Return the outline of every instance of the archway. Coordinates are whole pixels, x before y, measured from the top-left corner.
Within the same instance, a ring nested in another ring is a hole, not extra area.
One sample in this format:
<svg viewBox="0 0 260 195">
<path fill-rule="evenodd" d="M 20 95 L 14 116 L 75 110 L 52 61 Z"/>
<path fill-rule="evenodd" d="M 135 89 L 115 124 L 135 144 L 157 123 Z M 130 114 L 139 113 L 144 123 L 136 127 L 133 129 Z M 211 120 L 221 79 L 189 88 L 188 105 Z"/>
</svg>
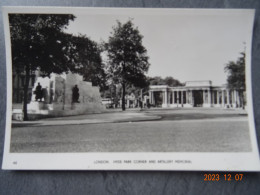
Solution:
<svg viewBox="0 0 260 195">
<path fill-rule="evenodd" d="M 194 107 L 202 107 L 203 103 L 203 91 L 201 90 L 194 90 L 193 93 L 194 103 Z"/>
<path fill-rule="evenodd" d="M 163 92 L 159 91 L 155 91 L 154 94 L 154 103 L 156 107 L 162 107 L 163 99 Z"/>
</svg>

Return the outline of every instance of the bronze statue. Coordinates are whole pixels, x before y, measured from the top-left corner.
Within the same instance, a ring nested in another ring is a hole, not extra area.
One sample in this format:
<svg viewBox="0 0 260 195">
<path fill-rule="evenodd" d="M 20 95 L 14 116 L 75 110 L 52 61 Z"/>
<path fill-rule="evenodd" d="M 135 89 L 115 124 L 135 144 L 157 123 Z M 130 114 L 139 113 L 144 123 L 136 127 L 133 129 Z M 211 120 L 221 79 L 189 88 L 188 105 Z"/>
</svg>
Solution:
<svg viewBox="0 0 260 195">
<path fill-rule="evenodd" d="M 72 90 L 73 94 L 72 92 L 72 102 L 75 103 L 79 103 L 79 90 L 77 86 L 78 85 L 75 85 Z"/>
</svg>

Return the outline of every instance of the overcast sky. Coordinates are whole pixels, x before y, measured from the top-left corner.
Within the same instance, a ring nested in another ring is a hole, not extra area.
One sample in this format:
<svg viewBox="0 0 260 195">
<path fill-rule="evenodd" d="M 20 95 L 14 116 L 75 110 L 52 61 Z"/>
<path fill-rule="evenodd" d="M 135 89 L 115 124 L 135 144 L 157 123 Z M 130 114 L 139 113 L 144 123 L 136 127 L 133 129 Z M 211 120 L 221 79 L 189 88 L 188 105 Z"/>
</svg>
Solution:
<svg viewBox="0 0 260 195">
<path fill-rule="evenodd" d="M 148 76 L 163 76 L 161 77 L 171 76 L 182 82 L 197 80 L 212 80 L 214 85 L 221 85 L 226 83 L 226 74 L 224 71 L 225 64 L 232 60 L 236 60 L 240 56 L 240 52 L 244 51 L 245 44 L 250 38 L 250 29 L 251 25 L 250 17 L 245 17 L 245 14 L 227 14 L 227 12 L 221 13 L 199 12 L 191 13 L 186 11 L 184 14 L 179 11 L 170 15 L 171 11 L 164 12 L 161 15 L 159 12 L 142 14 L 143 12 L 138 11 L 135 13 L 119 12 L 118 13 L 112 12 L 109 14 L 102 12 L 80 12 L 74 13 L 76 19 L 70 23 L 66 32 L 77 34 L 85 34 L 93 40 L 99 42 L 102 40 L 107 41 L 112 30 L 112 26 L 116 25 L 116 19 L 123 23 L 132 17 L 134 25 L 138 27 L 140 33 L 144 36 L 143 40 L 143 44 L 146 48 L 151 66 L 148 72 Z"/>
</svg>

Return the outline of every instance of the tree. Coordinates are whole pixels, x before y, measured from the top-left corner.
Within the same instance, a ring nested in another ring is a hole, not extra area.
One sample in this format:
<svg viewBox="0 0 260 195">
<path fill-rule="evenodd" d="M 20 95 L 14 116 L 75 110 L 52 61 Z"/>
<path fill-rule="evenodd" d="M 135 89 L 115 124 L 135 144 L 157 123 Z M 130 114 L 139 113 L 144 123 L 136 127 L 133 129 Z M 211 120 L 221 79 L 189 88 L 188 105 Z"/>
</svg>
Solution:
<svg viewBox="0 0 260 195">
<path fill-rule="evenodd" d="M 64 28 L 68 25 L 70 21 L 74 20 L 75 16 L 68 14 L 9 14 L 12 55 L 12 62 L 13 70 L 19 72 L 25 72 L 24 97 L 23 104 L 24 120 L 28 120 L 27 111 L 27 96 L 30 76 L 31 72 L 40 69 L 42 74 L 48 76 L 52 73 L 57 73 L 59 74 L 70 70 L 74 71 L 77 66 L 75 65 L 74 54 L 75 49 L 72 42 L 72 36 L 63 32 Z"/>
<path fill-rule="evenodd" d="M 107 76 L 105 70 L 105 64 L 103 64 L 101 56 L 102 48 L 95 42 L 91 40 L 87 37 L 84 35 L 80 35 L 73 38 L 76 50 L 78 50 L 74 52 L 77 54 L 77 63 L 79 67 L 75 71 L 83 75 L 83 79 L 86 81 L 90 81 L 95 86 L 99 86 L 101 91 L 103 91 L 108 88 L 107 85 Z"/>
<path fill-rule="evenodd" d="M 177 86 L 183 86 L 183 84 L 178 81 L 180 80 L 177 80 L 170 76 L 167 77 L 163 80 L 165 80 L 165 84 L 172 87 Z"/>
<path fill-rule="evenodd" d="M 231 61 L 225 66 L 225 72 L 228 72 L 227 79 L 228 88 L 235 90 L 237 90 L 242 100 L 243 105 L 242 105 L 244 108 L 245 100 L 244 93 L 246 89 L 245 78 L 245 57 L 246 57 L 244 52 L 241 53 L 242 56 L 238 58 L 237 62 Z"/>
<path fill-rule="evenodd" d="M 117 25 L 113 29 L 112 36 L 110 36 L 108 42 L 105 46 L 108 54 L 109 64 L 108 72 L 109 72 L 113 79 L 115 83 L 120 83 L 122 87 L 122 110 L 125 110 L 125 103 L 126 85 L 129 84 L 142 88 L 147 86 L 149 84 L 145 75 L 148 70 L 150 64 L 149 64 L 148 60 L 147 51 L 145 47 L 143 46 L 142 41 L 143 36 L 139 32 L 138 28 L 134 27 L 134 25 L 131 20 L 130 20 L 123 24 L 117 20 Z"/>
<path fill-rule="evenodd" d="M 163 79 L 162 77 L 157 76 L 155 77 L 150 77 L 149 79 L 150 85 L 167 85 L 171 87 L 179 86 L 183 86 L 183 82 L 182 84 L 179 80 L 177 80 L 170 76 L 168 76 Z"/>
</svg>

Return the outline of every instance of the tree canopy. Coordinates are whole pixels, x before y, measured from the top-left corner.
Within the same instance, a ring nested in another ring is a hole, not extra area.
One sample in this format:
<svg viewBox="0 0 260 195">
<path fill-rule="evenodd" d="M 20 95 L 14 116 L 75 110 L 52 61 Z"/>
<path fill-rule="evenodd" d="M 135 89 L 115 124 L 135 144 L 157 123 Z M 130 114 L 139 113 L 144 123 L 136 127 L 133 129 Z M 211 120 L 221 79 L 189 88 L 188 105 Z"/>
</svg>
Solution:
<svg viewBox="0 0 260 195">
<path fill-rule="evenodd" d="M 113 27 L 113 31 L 110 36 L 108 42 L 105 46 L 107 51 L 109 62 L 109 66 L 108 71 L 110 75 L 113 79 L 115 83 L 121 83 L 122 87 L 122 109 L 125 110 L 125 92 L 126 84 L 135 85 L 133 86 L 143 88 L 149 85 L 147 78 L 145 74 L 148 70 L 150 65 L 148 61 L 147 51 L 142 42 L 143 37 L 140 33 L 137 27 L 135 27 L 131 20 L 130 20 L 123 24 L 117 20 L 117 26 Z"/>
<path fill-rule="evenodd" d="M 24 103 L 23 107 L 24 113 L 24 120 L 27 120 L 27 95 L 30 76 L 32 71 L 39 70 L 42 76 L 48 76 L 52 73 L 56 73 L 59 74 L 70 71 L 76 73 L 83 74 L 84 80 L 91 81 L 95 86 L 105 87 L 105 79 L 106 75 L 103 68 L 102 60 L 100 55 L 101 51 L 97 43 L 82 35 L 76 36 L 64 32 L 70 21 L 74 20 L 76 16 L 69 14 L 9 14 L 10 34 L 11 38 L 12 58 L 13 71 L 25 73 L 24 98 Z"/>
<path fill-rule="evenodd" d="M 72 15 L 66 14 L 9 14 L 10 31 L 11 35 L 12 55 L 12 59 L 13 67 L 18 71 L 24 71 L 26 67 L 31 71 L 41 68 L 41 73 L 48 75 L 53 72 L 56 73 L 61 73 L 69 70 L 74 68 L 75 66 L 73 58 L 73 48 L 71 42 L 70 42 L 72 35 L 67 34 L 63 33 L 63 29 L 67 26 L 70 20 L 74 20 L 75 17 Z"/>
<path fill-rule="evenodd" d="M 85 81 L 90 81 L 95 86 L 99 86 L 101 91 L 107 89 L 107 81 L 106 77 L 107 77 L 105 70 L 105 65 L 102 61 L 101 52 L 102 52 L 102 48 L 97 43 L 93 41 L 85 35 L 81 35 L 73 37 L 73 42 L 75 45 L 76 50 L 75 52 L 77 64 L 77 68 L 73 71 L 79 72 L 77 73 L 82 74 Z"/>
<path fill-rule="evenodd" d="M 173 78 L 174 77 L 168 76 L 164 78 L 157 76 L 155 77 L 150 77 L 149 80 L 150 85 L 167 85 L 171 87 L 180 86 L 182 86 L 185 85 L 178 80 Z"/>
<path fill-rule="evenodd" d="M 69 24 L 69 21 L 74 20 L 75 16 L 68 14 L 9 14 L 10 34 L 11 38 L 12 60 L 13 71 L 25 73 L 24 96 L 23 105 L 24 120 L 28 120 L 27 111 L 27 103 L 28 99 L 27 96 L 30 76 L 31 72 L 40 69 L 42 75 L 49 75 L 52 73 L 61 73 L 73 69 L 75 66 L 73 55 L 74 48 L 70 41 L 72 36 L 63 32 L 64 28 Z"/>
<path fill-rule="evenodd" d="M 241 54 L 242 56 L 238 58 L 237 62 L 231 61 L 225 66 L 225 70 L 228 74 L 227 79 L 227 83 L 229 88 L 239 90 L 244 90 L 246 89 L 245 80 L 245 54 L 243 51 Z"/>
<path fill-rule="evenodd" d="M 227 84 L 228 88 L 238 91 L 241 103 L 243 108 L 246 103 L 246 97 L 245 99 L 246 94 L 245 92 L 246 88 L 245 73 L 245 58 L 246 56 L 244 52 L 242 52 L 240 57 L 236 60 L 238 61 L 230 61 L 225 67 L 225 71 L 228 73 L 227 78 Z"/>
</svg>

